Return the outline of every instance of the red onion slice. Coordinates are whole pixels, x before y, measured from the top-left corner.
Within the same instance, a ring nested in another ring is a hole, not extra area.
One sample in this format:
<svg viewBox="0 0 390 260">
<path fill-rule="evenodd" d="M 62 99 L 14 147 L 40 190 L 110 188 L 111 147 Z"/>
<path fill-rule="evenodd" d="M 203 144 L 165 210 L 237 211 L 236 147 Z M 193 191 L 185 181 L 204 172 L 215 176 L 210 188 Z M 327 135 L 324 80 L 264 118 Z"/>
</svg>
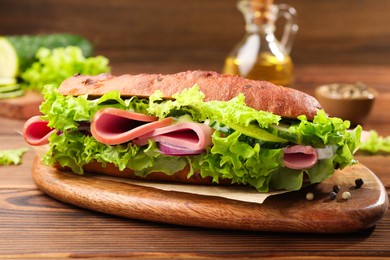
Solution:
<svg viewBox="0 0 390 260">
<path fill-rule="evenodd" d="M 161 143 L 160 141 L 159 146 L 159 148 L 162 154 L 168 155 L 181 156 L 190 155 L 194 155 L 201 154 L 204 150 L 205 149 L 197 150 L 192 150 L 180 147 L 170 146 L 172 145 Z"/>
</svg>

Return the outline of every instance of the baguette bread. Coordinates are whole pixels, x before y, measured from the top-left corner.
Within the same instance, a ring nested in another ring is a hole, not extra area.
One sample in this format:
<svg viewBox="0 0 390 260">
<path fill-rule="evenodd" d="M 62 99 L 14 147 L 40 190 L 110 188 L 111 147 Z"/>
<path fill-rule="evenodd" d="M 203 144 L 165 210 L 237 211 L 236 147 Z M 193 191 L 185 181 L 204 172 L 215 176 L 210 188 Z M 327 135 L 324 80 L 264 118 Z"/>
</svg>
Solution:
<svg viewBox="0 0 390 260">
<path fill-rule="evenodd" d="M 227 101 L 235 97 L 241 93 L 245 95 L 245 100 L 247 105 L 257 110 L 264 110 L 281 116 L 287 118 L 295 118 L 300 115 L 306 115 L 308 120 L 312 120 L 317 112 L 321 107 L 318 101 L 313 97 L 297 90 L 275 85 L 269 82 L 251 80 L 236 76 L 219 74 L 215 72 L 205 71 L 188 71 L 175 74 L 166 75 L 156 74 L 147 74 L 114 76 L 107 74 L 103 74 L 96 76 L 88 76 L 76 75 L 64 81 L 59 88 L 59 92 L 64 95 L 70 95 L 77 96 L 87 94 L 91 96 L 100 96 L 112 90 L 118 90 L 124 97 L 129 96 L 148 97 L 157 90 L 162 90 L 165 99 L 171 99 L 174 94 L 198 84 L 199 88 L 205 95 L 205 101 L 217 100 L 220 101 Z"/>
</svg>

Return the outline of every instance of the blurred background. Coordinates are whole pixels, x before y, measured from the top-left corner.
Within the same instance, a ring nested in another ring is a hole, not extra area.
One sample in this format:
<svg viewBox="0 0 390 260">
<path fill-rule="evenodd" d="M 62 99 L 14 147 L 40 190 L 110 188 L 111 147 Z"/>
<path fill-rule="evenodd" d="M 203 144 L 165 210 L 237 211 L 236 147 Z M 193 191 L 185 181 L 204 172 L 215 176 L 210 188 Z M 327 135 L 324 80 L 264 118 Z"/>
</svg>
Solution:
<svg viewBox="0 0 390 260">
<path fill-rule="evenodd" d="M 236 0 L 109 0 L 0 0 L 0 35 L 51 33 L 66 32 L 83 35 L 95 45 L 95 54 L 101 54 L 110 59 L 114 74 L 117 66 L 130 73 L 147 72 L 175 72 L 190 69 L 207 69 L 221 71 L 226 56 L 234 46 L 244 35 L 244 19 L 236 7 Z M 296 66 L 311 64 L 325 65 L 330 64 L 374 65 L 379 66 L 388 64 L 390 60 L 390 1 L 386 0 L 274 0 L 276 4 L 285 3 L 297 9 L 299 29 L 291 55 Z M 125 67 L 118 65 L 127 63 Z"/>
</svg>

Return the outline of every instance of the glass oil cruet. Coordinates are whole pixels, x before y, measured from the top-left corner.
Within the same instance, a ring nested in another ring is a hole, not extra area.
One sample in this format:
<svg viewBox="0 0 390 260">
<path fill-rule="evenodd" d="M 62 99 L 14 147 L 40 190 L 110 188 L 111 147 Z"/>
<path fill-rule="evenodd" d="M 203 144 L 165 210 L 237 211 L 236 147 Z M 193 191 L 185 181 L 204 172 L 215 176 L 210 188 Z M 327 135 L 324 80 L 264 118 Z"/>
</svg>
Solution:
<svg viewBox="0 0 390 260">
<path fill-rule="evenodd" d="M 298 26 L 296 22 L 296 12 L 294 8 L 285 4 L 274 5 L 272 0 L 239 0 L 236 7 L 243 13 L 246 25 L 246 33 L 244 37 L 226 58 L 223 70 L 223 73 L 228 74 L 240 75 L 250 79 L 269 81 L 275 84 L 290 87 L 293 85 L 294 78 L 293 63 L 289 54 L 291 50 L 295 35 L 298 30 Z M 279 41 L 275 35 L 276 21 L 282 17 L 285 19 L 284 28 Z"/>
</svg>

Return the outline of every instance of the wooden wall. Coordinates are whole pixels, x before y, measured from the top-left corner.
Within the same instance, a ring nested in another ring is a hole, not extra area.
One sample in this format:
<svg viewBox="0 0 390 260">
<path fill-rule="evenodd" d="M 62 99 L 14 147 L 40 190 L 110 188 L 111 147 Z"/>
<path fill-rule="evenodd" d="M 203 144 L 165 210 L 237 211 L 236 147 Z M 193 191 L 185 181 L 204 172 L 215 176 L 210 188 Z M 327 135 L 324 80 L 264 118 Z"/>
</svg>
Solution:
<svg viewBox="0 0 390 260">
<path fill-rule="evenodd" d="M 81 34 L 95 43 L 96 53 L 105 55 L 115 62 L 130 62 L 139 63 L 152 62 L 161 63 L 165 62 L 179 64 L 183 69 L 195 67 L 208 68 L 209 64 L 214 68 L 222 67 L 224 57 L 241 38 L 244 32 L 244 21 L 235 6 L 237 0 L 83 0 L 0 0 L 0 35 L 15 34 L 66 32 Z M 296 64 L 365 64 L 382 65 L 390 63 L 390 0 L 275 0 L 276 3 L 286 3 L 295 7 L 298 13 L 300 29 L 293 48 L 292 56 Z"/>
</svg>

